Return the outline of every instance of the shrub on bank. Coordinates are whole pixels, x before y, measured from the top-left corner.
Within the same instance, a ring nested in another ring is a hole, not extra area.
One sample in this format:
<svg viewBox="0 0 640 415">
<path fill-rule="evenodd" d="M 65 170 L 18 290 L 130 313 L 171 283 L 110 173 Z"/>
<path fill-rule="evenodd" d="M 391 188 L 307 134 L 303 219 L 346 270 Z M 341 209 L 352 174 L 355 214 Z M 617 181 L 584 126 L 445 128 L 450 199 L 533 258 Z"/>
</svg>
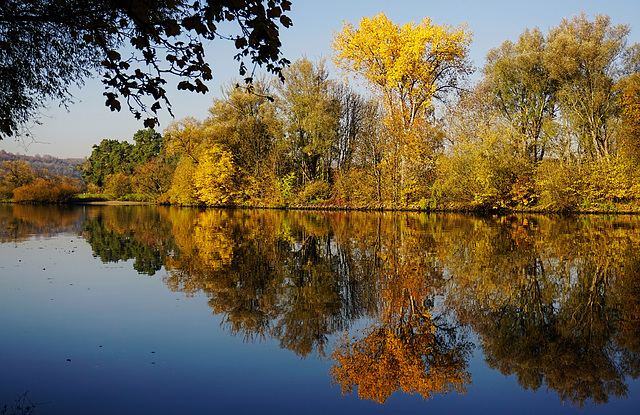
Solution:
<svg viewBox="0 0 640 415">
<path fill-rule="evenodd" d="M 631 161 L 623 157 L 616 157 L 597 161 L 571 162 L 561 162 L 557 160 L 546 160 L 537 165 L 535 177 L 535 190 L 538 201 L 537 207 L 541 210 L 548 211 L 592 211 L 609 210 L 621 205 L 637 205 L 640 200 L 640 173 Z"/>
<path fill-rule="evenodd" d="M 538 165 L 536 171 L 535 187 L 538 198 L 538 207 L 543 210 L 562 212 L 567 212 L 576 210 L 580 204 L 581 198 L 581 184 L 579 180 L 579 168 L 576 164 L 564 163 L 554 160 L 545 160 Z"/>
<path fill-rule="evenodd" d="M 331 188 L 330 184 L 322 180 L 316 180 L 310 182 L 306 184 L 302 190 L 300 197 L 303 201 L 303 202 L 308 203 L 318 201 L 323 201 L 329 199 L 331 196 Z"/>
<path fill-rule="evenodd" d="M 67 201 L 81 190 L 78 186 L 66 181 L 57 182 L 40 178 L 36 178 L 32 183 L 14 189 L 13 194 L 13 202 L 20 202 L 45 203 L 62 203 Z"/>
<path fill-rule="evenodd" d="M 129 175 L 122 172 L 119 173 L 115 173 L 108 176 L 105 181 L 104 192 L 105 194 L 110 196 L 115 199 L 119 199 L 133 193 L 133 188 L 131 182 L 133 178 Z"/>
</svg>

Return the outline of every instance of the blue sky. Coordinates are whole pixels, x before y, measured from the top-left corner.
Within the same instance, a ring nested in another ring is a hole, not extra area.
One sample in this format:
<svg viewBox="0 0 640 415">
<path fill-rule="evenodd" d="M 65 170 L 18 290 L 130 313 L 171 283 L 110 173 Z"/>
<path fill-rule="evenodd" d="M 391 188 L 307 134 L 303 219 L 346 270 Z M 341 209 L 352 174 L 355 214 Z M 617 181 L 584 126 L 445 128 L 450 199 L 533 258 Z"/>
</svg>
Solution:
<svg viewBox="0 0 640 415">
<path fill-rule="evenodd" d="M 428 16 L 437 24 L 458 25 L 464 23 L 473 34 L 471 57 L 476 67 L 482 67 L 487 52 L 507 40 L 516 40 L 524 29 L 538 27 L 544 32 L 555 26 L 565 17 L 569 18 L 582 12 L 591 17 L 597 14 L 608 14 L 614 24 L 626 23 L 631 26 L 630 43 L 640 42 L 640 8 L 635 0 L 583 1 L 546 0 L 530 1 L 470 1 L 466 0 L 428 1 L 393 0 L 341 0 L 292 0 L 292 10 L 289 14 L 294 24 L 292 28 L 282 30 L 283 52 L 292 61 L 304 56 L 313 59 L 330 56 L 333 32 L 341 29 L 343 21 L 357 24 L 360 19 L 384 12 L 394 23 L 418 22 Z M 98 78 L 87 81 L 84 88 L 73 91 L 77 102 L 67 111 L 58 107 L 58 103 L 50 103 L 41 119 L 41 125 L 31 128 L 35 142 L 25 142 L 8 139 L 0 141 L 0 148 L 8 152 L 35 155 L 47 154 L 59 157 L 84 157 L 90 155 L 92 146 L 105 138 L 132 141 L 132 135 L 143 126 L 129 112 L 112 113 L 103 105 L 102 86 Z M 207 45 L 207 55 L 213 66 L 215 79 L 208 84 L 210 92 L 206 95 L 170 90 L 169 94 L 177 120 L 188 115 L 204 119 L 213 98 L 220 95 L 220 88 L 236 77 L 238 65 L 233 59 L 234 49 L 228 42 L 218 40 Z M 162 113 L 160 130 L 164 129 L 171 120 L 167 113 Z"/>
</svg>

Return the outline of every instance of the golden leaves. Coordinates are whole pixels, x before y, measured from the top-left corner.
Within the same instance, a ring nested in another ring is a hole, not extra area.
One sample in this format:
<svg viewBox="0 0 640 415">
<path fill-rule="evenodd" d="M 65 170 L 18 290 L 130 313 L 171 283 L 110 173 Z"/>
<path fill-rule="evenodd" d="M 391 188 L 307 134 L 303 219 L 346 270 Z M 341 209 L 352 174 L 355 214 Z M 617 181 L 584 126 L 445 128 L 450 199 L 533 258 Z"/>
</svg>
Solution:
<svg viewBox="0 0 640 415">
<path fill-rule="evenodd" d="M 383 12 L 371 18 L 361 19 L 359 28 L 355 29 L 352 23 L 344 23 L 342 32 L 334 33 L 333 47 L 336 53 L 333 58 L 336 65 L 348 73 L 365 78 L 369 83 L 385 95 L 396 94 L 398 99 L 410 101 L 418 106 L 427 107 L 431 104 L 431 99 L 439 88 L 456 85 L 455 73 L 462 75 L 470 72 L 470 68 L 466 61 L 471 35 L 463 26 L 455 28 L 445 25 L 434 25 L 429 18 L 424 18 L 420 24 L 410 23 L 400 26 L 390 21 Z M 451 85 L 442 85 L 443 81 Z"/>
<path fill-rule="evenodd" d="M 620 80 L 617 86 L 619 92 L 618 105 L 621 107 L 623 131 L 627 134 L 623 140 L 624 146 L 627 152 L 636 157 L 640 154 L 640 73 L 634 73 L 634 74 Z"/>
<path fill-rule="evenodd" d="M 433 394 L 454 392 L 464 393 L 466 385 L 470 384 L 470 375 L 465 370 L 466 364 L 464 348 L 457 344 L 449 348 L 441 346 L 440 340 L 430 329 L 422 333 L 413 331 L 410 327 L 382 327 L 369 328 L 361 339 L 349 339 L 345 336 L 331 356 L 335 363 L 330 370 L 333 384 L 341 384 L 343 394 L 353 393 L 353 387 L 357 385 L 359 398 L 372 400 L 381 404 L 385 402 L 392 393 L 401 390 L 406 393 L 418 393 L 427 401 Z"/>
<path fill-rule="evenodd" d="M 198 198 L 207 205 L 224 205 L 231 202 L 236 191 L 234 182 L 236 169 L 232 154 L 224 149 L 219 145 L 213 143 L 204 153 L 201 157 L 200 161 L 193 175 L 194 184 Z"/>
<path fill-rule="evenodd" d="M 383 117 L 384 134 L 390 139 L 380 150 L 385 155 L 381 165 L 388 165 L 393 189 L 391 190 L 393 203 L 416 201 L 423 197 L 416 190 L 416 182 L 424 183 L 431 170 L 434 151 L 441 143 L 441 135 L 428 133 L 433 123 L 433 99 L 443 99 L 447 92 L 457 88 L 460 79 L 471 73 L 471 66 L 467 58 L 471 35 L 464 25 L 455 28 L 445 25 L 435 25 L 427 17 L 418 24 L 410 23 L 399 26 L 390 21 L 383 12 L 371 18 L 362 18 L 357 29 L 350 23 L 344 23 L 342 31 L 333 34 L 334 63 L 346 73 L 365 80 L 368 85 L 383 98 L 385 110 Z"/>
<path fill-rule="evenodd" d="M 204 142 L 203 128 L 202 123 L 198 120 L 192 117 L 187 117 L 171 123 L 165 131 L 165 136 L 167 149 L 167 153 L 171 155 L 175 154 L 187 156 L 197 163 L 196 157 L 199 146 Z"/>
<path fill-rule="evenodd" d="M 236 245 L 229 231 L 224 225 L 224 220 L 227 215 L 227 212 L 216 210 L 207 210 L 200 215 L 193 230 L 193 238 L 197 247 L 197 253 L 204 266 L 212 270 L 219 270 L 231 263 Z"/>
</svg>

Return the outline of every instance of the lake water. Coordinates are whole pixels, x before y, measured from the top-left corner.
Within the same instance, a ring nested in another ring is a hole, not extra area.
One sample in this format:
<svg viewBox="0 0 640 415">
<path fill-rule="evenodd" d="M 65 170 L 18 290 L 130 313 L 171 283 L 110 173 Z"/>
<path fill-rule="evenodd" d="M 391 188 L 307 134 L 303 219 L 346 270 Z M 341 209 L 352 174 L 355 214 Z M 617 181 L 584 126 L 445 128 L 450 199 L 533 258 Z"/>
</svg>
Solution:
<svg viewBox="0 0 640 415">
<path fill-rule="evenodd" d="M 14 406 L 21 395 L 36 405 L 34 414 L 232 414 L 453 413 L 600 413 L 637 414 L 640 410 L 640 217 L 632 216 L 536 216 L 479 217 L 457 214 L 322 212 L 243 210 L 205 210 L 148 206 L 102 206 L 50 207 L 0 205 L 0 408 Z"/>
</svg>

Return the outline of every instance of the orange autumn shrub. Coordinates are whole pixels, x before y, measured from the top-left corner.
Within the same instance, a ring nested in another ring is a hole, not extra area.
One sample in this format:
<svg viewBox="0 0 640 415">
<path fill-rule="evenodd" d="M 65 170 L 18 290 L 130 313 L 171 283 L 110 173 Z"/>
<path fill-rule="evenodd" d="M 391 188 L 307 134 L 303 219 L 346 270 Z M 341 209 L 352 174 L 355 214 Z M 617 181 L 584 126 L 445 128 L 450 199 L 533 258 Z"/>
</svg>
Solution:
<svg viewBox="0 0 640 415">
<path fill-rule="evenodd" d="M 52 181 L 41 178 L 37 178 L 36 180 L 29 184 L 18 187 L 13 192 L 13 201 L 18 202 L 49 203 L 61 203 L 66 201 L 79 191 L 78 186 L 66 181 Z"/>
</svg>

